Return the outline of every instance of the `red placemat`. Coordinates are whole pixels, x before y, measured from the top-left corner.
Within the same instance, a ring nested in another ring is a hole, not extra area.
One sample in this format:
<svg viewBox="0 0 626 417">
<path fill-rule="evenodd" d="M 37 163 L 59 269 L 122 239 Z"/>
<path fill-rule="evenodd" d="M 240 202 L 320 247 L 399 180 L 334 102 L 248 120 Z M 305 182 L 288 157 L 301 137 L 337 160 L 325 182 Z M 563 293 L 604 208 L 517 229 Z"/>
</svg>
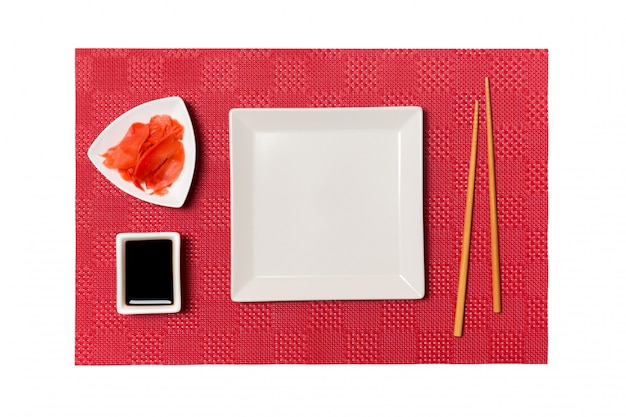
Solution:
<svg viewBox="0 0 626 417">
<path fill-rule="evenodd" d="M 548 261 L 547 252 L 548 199 L 548 52 L 544 50 L 173 50 L 78 49 L 76 53 L 76 307 L 75 362 L 80 365 L 141 364 L 276 363 L 547 363 L 547 318 Z M 229 294 L 230 271 L 228 110 L 236 107 L 307 107 L 396 106 L 421 105 L 425 115 L 424 145 L 425 162 L 424 205 L 426 238 L 427 296 L 421 300 L 234 303 Z M 198 155 L 195 178 L 186 204 L 178 209 L 150 205 L 121 192 L 98 173 L 87 157 L 87 149 L 102 130 L 122 113 L 143 102 L 174 95 L 181 96 L 189 108 L 197 137 Z M 182 237 L 183 310 L 179 313 L 162 315 L 119 315 L 116 310 L 115 236 L 120 232 L 177 231 Z M 464 337 L 453 337 L 453 330 L 471 138 L 473 100 L 481 101 L 477 179 Z M 503 311 L 499 314 L 491 313 L 491 266 L 484 102 L 484 77 L 490 77 L 496 163 Z"/>
</svg>

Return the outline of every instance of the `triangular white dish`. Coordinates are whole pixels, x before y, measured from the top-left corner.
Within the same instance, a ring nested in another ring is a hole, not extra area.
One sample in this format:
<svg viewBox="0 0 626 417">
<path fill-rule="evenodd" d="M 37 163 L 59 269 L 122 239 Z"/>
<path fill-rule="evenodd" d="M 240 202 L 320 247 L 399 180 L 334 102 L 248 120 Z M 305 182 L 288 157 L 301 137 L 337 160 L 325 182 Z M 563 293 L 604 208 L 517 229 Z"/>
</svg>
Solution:
<svg viewBox="0 0 626 417">
<path fill-rule="evenodd" d="M 144 103 L 128 111 L 120 116 L 102 131 L 88 150 L 88 157 L 99 171 L 111 182 L 123 191 L 141 200 L 158 205 L 177 208 L 183 205 L 189 192 L 195 168 L 196 150 L 195 136 L 191 120 L 184 101 L 179 97 L 168 97 Z M 142 191 L 132 183 L 124 180 L 116 170 L 108 168 L 103 164 L 104 159 L 101 155 L 113 146 L 117 145 L 125 135 L 131 125 L 136 122 L 149 123 L 151 116 L 165 114 L 175 119 L 184 127 L 183 144 L 185 155 L 185 161 L 183 169 L 179 177 L 171 186 L 168 193 L 162 196 L 150 194 L 150 190 Z"/>
</svg>

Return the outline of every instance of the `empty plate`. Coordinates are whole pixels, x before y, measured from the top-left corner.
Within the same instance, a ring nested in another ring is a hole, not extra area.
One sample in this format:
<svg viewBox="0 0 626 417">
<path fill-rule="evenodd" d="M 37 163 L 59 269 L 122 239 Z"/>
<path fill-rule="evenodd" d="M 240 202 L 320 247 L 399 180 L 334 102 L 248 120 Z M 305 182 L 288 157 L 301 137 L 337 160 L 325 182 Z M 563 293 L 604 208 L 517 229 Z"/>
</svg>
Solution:
<svg viewBox="0 0 626 417">
<path fill-rule="evenodd" d="M 276 109 L 231 109 L 230 116 L 231 213 L 231 296 L 234 301 L 324 300 L 343 299 L 418 299 L 424 297 L 423 190 L 422 110 L 418 107 L 384 107 L 378 108 Z"/>
</svg>

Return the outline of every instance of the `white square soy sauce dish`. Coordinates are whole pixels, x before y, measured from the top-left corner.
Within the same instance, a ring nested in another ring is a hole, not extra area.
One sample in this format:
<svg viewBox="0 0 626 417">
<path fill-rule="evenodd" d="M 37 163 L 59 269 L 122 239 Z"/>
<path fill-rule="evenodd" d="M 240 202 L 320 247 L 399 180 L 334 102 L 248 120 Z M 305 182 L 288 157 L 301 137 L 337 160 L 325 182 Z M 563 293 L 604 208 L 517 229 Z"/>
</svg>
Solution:
<svg viewBox="0 0 626 417">
<path fill-rule="evenodd" d="M 117 292 L 117 311 L 121 314 L 141 314 L 174 313 L 181 311 L 180 254 L 180 235 L 175 232 L 154 232 L 150 233 L 121 233 L 116 236 Z"/>
<path fill-rule="evenodd" d="M 230 116 L 231 231 L 231 299 L 238 302 L 308 300 L 421 299 L 425 293 L 423 209 L 423 116 L 421 107 L 377 107 L 372 108 L 276 109 L 231 109 Z"/>
</svg>

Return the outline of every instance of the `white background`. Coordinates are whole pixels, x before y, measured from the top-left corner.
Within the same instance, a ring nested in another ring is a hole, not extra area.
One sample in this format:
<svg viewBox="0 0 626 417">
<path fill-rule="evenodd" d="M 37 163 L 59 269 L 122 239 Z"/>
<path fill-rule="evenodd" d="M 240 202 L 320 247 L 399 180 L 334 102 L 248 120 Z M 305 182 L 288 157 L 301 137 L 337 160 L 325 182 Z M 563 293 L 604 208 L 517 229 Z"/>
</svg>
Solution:
<svg viewBox="0 0 626 417">
<path fill-rule="evenodd" d="M 4 240 L 0 255 L 0 416 L 20 416 L 233 415 L 311 416 L 324 415 L 394 416 L 413 415 L 442 416 L 626 416 L 624 333 L 625 256 L 626 58 L 626 26 L 616 1 L 573 2 L 507 1 L 420 2 L 260 1 L 246 3 L 234 1 L 205 2 L 173 1 L 29 2 L 0 2 L 0 235 Z M 549 251 L 550 262 L 549 311 L 550 343 L 548 365 L 277 366 L 74 367 L 74 49 L 78 47 L 266 47 L 549 48 L 549 82 L 549 190 L 550 196 Z"/>
</svg>

